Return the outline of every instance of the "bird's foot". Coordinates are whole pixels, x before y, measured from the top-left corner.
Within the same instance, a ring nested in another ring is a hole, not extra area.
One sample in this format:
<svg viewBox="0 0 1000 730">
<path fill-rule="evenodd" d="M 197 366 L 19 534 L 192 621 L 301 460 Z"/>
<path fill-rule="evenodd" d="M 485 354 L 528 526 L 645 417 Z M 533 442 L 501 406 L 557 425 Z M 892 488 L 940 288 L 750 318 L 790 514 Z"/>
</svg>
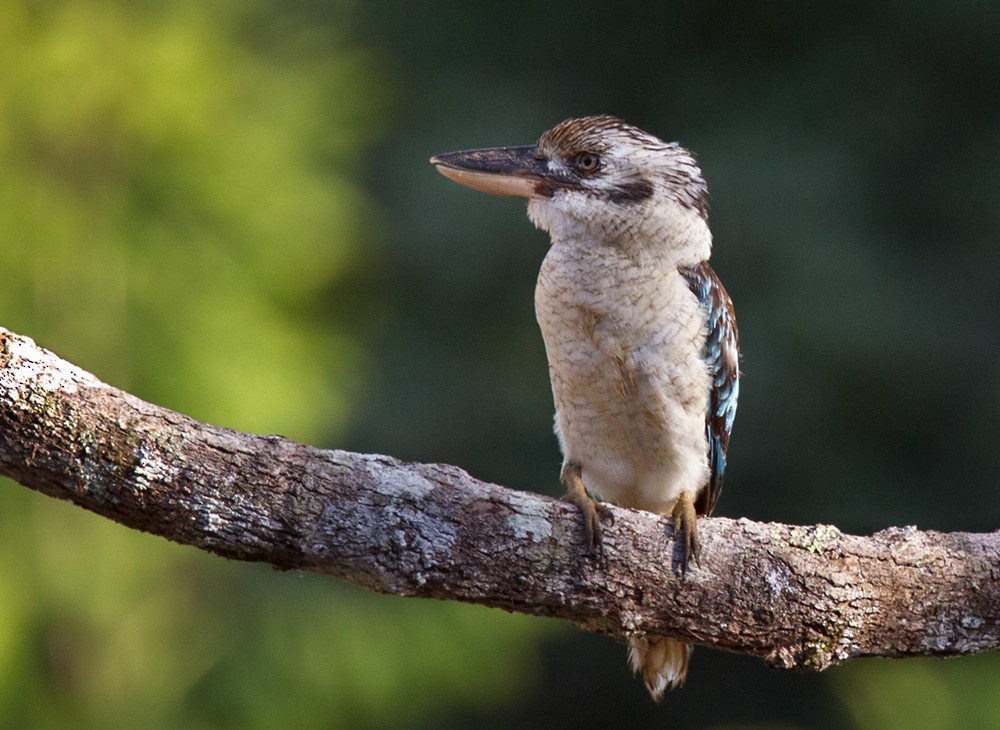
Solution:
<svg viewBox="0 0 1000 730">
<path fill-rule="evenodd" d="M 679 570 L 682 575 L 686 574 L 691 560 L 699 564 L 700 545 L 698 540 L 697 515 L 689 494 L 682 491 L 673 508 L 672 513 L 674 521 L 674 530 L 675 540 L 680 540 L 680 549 L 681 555 L 679 563 Z"/>
<path fill-rule="evenodd" d="M 602 545 L 602 530 L 600 520 L 601 516 L 612 518 L 612 513 L 606 505 L 595 500 L 586 492 L 582 479 L 580 466 L 576 464 L 566 464 L 562 471 L 562 480 L 567 490 L 563 499 L 578 506 L 582 513 L 583 518 L 588 555 L 594 557 L 599 553 Z"/>
</svg>

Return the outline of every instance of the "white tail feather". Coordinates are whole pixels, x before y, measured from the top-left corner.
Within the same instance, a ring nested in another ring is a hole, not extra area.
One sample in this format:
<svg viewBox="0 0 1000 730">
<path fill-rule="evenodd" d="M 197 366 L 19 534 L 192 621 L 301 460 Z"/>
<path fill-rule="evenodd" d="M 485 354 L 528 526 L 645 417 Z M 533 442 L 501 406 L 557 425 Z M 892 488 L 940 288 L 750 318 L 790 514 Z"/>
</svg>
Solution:
<svg viewBox="0 0 1000 730">
<path fill-rule="evenodd" d="M 628 658 L 633 674 L 641 672 L 646 686 L 654 701 L 659 702 L 667 688 L 681 687 L 686 678 L 689 660 L 692 650 L 692 646 L 676 640 L 660 637 L 642 637 L 628 639 Z"/>
</svg>

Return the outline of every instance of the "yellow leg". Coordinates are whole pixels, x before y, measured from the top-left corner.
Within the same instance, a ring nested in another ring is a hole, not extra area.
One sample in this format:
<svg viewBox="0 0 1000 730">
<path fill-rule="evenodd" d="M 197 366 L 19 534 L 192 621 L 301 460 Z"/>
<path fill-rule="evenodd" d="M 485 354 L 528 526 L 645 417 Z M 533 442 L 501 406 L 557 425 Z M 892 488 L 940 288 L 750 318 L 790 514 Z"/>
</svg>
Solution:
<svg viewBox="0 0 1000 730">
<path fill-rule="evenodd" d="M 573 463 L 564 464 L 562 471 L 561 478 L 567 491 L 563 499 L 578 506 L 582 513 L 588 551 L 588 555 L 596 555 L 600 550 L 602 539 L 600 520 L 601 515 L 610 517 L 611 513 L 607 506 L 596 501 L 587 494 L 582 479 L 580 465 Z"/>
<path fill-rule="evenodd" d="M 697 531 L 697 515 L 690 496 L 687 492 L 682 492 L 673 507 L 672 514 L 674 521 L 674 530 L 675 540 L 680 540 L 681 550 L 680 573 L 685 574 L 692 558 L 698 563 L 700 548 Z"/>
</svg>

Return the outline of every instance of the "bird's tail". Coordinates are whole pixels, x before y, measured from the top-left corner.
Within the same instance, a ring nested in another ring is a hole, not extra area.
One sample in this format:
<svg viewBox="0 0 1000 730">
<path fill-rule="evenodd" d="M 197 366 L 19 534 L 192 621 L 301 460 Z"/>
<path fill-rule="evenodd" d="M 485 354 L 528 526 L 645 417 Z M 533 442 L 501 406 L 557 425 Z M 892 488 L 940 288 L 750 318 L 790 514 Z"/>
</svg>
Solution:
<svg viewBox="0 0 1000 730">
<path fill-rule="evenodd" d="M 667 688 L 681 687 L 686 678 L 692 646 L 676 640 L 662 637 L 634 637 L 628 639 L 628 656 L 630 665 L 634 674 L 641 672 L 646 686 L 654 701 L 659 702 Z"/>
</svg>

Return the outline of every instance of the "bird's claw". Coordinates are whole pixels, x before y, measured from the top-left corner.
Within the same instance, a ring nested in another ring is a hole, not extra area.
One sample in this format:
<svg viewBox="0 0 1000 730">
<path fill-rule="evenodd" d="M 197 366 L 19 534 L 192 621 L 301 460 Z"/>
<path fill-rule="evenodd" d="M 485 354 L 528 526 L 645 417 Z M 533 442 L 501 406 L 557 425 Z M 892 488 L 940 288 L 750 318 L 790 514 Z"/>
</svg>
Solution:
<svg viewBox="0 0 1000 730">
<path fill-rule="evenodd" d="M 697 516 L 694 506 L 687 492 L 682 492 L 675 504 L 672 511 L 672 516 L 674 520 L 674 530 L 675 540 L 679 538 L 681 557 L 679 563 L 679 570 L 682 575 L 686 574 L 687 570 L 692 559 L 700 567 L 699 557 L 700 553 L 700 545 L 698 537 Z"/>
<path fill-rule="evenodd" d="M 613 518 L 610 508 L 606 505 L 593 499 L 585 490 L 582 480 L 580 467 L 576 465 L 569 465 L 563 469 L 562 479 L 567 489 L 563 499 L 576 505 L 582 512 L 588 557 L 596 557 L 602 549 L 602 534 L 601 517 Z"/>
</svg>

